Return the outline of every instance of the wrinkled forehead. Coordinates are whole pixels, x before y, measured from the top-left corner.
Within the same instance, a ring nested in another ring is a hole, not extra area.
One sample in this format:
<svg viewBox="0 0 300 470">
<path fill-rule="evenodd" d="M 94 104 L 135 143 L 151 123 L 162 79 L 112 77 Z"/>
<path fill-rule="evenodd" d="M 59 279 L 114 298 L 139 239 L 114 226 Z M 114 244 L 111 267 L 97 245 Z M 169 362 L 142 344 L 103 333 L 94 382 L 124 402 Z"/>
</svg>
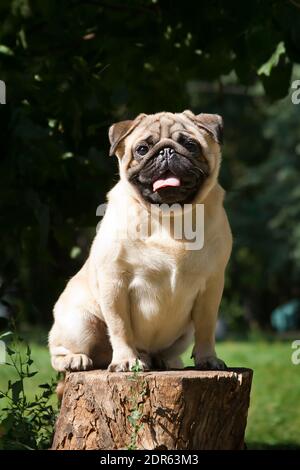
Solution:
<svg viewBox="0 0 300 470">
<path fill-rule="evenodd" d="M 185 116 L 181 114 L 163 113 L 156 114 L 145 117 L 133 133 L 133 140 L 136 141 L 140 137 L 146 140 L 148 136 L 154 137 L 155 142 L 165 138 L 176 139 L 180 133 L 195 135 L 199 134 L 195 125 Z"/>
</svg>

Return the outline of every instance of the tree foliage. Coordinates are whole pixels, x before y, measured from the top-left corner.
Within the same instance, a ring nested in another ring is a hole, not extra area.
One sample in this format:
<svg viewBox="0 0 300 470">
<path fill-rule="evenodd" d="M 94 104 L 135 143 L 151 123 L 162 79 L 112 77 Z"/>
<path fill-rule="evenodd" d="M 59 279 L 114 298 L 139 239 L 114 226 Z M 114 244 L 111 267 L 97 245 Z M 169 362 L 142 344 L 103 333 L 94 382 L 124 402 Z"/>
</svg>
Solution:
<svg viewBox="0 0 300 470">
<path fill-rule="evenodd" d="M 269 108 L 266 100 L 277 100 L 288 95 L 293 64 L 300 61 L 300 10 L 296 0 L 253 0 L 247 3 L 236 0 L 191 1 L 187 2 L 139 0 L 93 0 L 82 2 L 75 0 L 2 0 L 0 6 L 0 78 L 6 82 L 8 103 L 0 107 L 0 120 L 2 137 L 0 197 L 1 248 L 0 269 L 2 283 L 0 295 L 26 319 L 32 321 L 47 321 L 54 301 L 67 279 L 82 263 L 97 223 L 96 208 L 116 179 L 116 162 L 108 157 L 107 127 L 114 121 L 144 112 L 149 113 L 161 110 L 179 111 L 189 107 L 197 111 L 219 112 L 224 115 L 227 132 L 222 179 L 228 192 L 228 207 L 237 239 L 227 287 L 227 301 L 239 304 L 255 300 L 254 310 L 259 312 L 269 311 L 273 303 L 279 300 L 279 291 L 287 295 L 288 275 L 297 278 L 300 254 L 299 231 L 292 221 L 298 210 L 296 183 L 299 167 L 293 151 L 300 133 L 293 128 L 282 129 L 295 123 L 296 110 L 286 104 L 284 108 Z M 258 95 L 253 87 L 257 83 L 263 87 L 265 98 Z M 282 201 L 290 206 L 286 211 Z"/>
</svg>

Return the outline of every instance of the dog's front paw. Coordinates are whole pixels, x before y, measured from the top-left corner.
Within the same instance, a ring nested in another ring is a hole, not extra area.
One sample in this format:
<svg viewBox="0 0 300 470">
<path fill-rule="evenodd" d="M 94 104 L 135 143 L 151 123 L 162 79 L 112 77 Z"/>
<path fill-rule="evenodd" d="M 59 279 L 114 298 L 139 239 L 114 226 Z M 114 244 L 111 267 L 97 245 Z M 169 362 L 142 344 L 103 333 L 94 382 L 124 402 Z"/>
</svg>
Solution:
<svg viewBox="0 0 300 470">
<path fill-rule="evenodd" d="M 212 355 L 213 356 L 208 356 L 195 359 L 195 365 L 196 369 L 201 370 L 226 370 L 227 368 L 226 364 L 222 360 L 217 357 Z"/>
<path fill-rule="evenodd" d="M 52 366 L 57 370 L 61 372 L 70 371 L 70 372 L 75 371 L 82 371 L 89 370 L 93 368 L 93 363 L 91 359 L 85 354 L 70 354 L 63 356 L 56 355 L 52 356 Z"/>
<path fill-rule="evenodd" d="M 131 371 L 135 368 L 140 371 L 143 371 L 150 370 L 150 365 L 144 358 L 140 358 L 134 357 L 133 358 L 123 359 L 113 359 L 111 363 L 108 368 L 109 373 L 110 372 L 126 372 Z"/>
</svg>

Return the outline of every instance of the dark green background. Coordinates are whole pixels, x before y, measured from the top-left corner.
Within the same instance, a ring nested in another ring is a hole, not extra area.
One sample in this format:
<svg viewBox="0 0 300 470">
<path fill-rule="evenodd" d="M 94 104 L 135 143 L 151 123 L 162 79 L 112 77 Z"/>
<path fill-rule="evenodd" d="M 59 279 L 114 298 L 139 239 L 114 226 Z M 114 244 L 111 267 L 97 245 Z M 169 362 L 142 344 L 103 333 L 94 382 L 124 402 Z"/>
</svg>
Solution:
<svg viewBox="0 0 300 470">
<path fill-rule="evenodd" d="M 97 222 L 96 209 L 117 179 L 116 160 L 108 157 L 107 129 L 111 123 L 143 112 L 178 111 L 190 108 L 195 112 L 217 112 L 224 117 L 225 135 L 221 181 L 227 192 L 226 204 L 234 236 L 234 249 L 228 272 L 222 310 L 231 326 L 242 329 L 252 324 L 268 329 L 271 310 L 276 306 L 299 295 L 300 259 L 300 185 L 300 105 L 292 105 L 290 93 L 291 77 L 300 78 L 300 12 L 298 1 L 274 0 L 253 0 L 249 2 L 235 0 L 185 1 L 152 1 L 148 0 L 114 1 L 2 0 L 0 6 L 0 78 L 6 82 L 8 104 L 0 106 L 1 152 L 0 185 L 0 267 L 2 304 L 21 321 L 48 324 L 52 306 L 67 280 L 80 267 L 86 256 Z"/>
</svg>

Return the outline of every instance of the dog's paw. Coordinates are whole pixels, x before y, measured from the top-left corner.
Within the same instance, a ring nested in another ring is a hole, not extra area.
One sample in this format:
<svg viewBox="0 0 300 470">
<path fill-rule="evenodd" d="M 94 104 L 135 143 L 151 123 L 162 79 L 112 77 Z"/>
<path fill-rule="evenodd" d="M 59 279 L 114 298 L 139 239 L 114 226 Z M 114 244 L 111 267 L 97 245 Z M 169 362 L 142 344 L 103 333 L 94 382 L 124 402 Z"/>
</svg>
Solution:
<svg viewBox="0 0 300 470">
<path fill-rule="evenodd" d="M 83 354 L 68 354 L 64 356 L 52 356 L 52 366 L 57 370 L 61 372 L 70 371 L 68 372 L 77 371 L 82 371 L 89 370 L 93 368 L 93 363 L 91 359 L 87 355 Z"/>
<path fill-rule="evenodd" d="M 119 360 L 115 360 L 113 359 L 111 363 L 108 367 L 108 371 L 111 372 L 127 372 L 131 371 L 136 367 L 137 367 L 139 371 L 143 371 L 150 370 L 150 364 L 144 359 L 146 358 L 140 358 L 135 357 L 126 359 Z"/>
<path fill-rule="evenodd" d="M 201 370 L 226 370 L 227 368 L 226 364 L 222 360 L 215 356 L 207 356 L 205 357 L 199 358 L 195 360 L 195 365 L 196 369 Z"/>
</svg>

